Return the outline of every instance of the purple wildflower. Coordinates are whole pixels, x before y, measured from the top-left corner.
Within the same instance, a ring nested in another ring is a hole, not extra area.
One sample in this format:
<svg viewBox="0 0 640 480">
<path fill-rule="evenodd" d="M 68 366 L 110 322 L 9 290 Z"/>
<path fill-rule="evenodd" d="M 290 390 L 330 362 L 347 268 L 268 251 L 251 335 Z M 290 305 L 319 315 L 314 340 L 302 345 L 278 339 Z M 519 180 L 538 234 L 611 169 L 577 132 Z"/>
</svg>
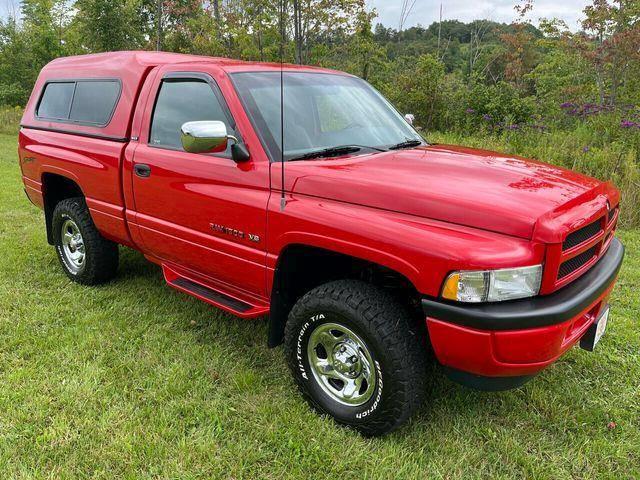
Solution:
<svg viewBox="0 0 640 480">
<path fill-rule="evenodd" d="M 467 108 L 466 111 L 467 114 L 471 114 L 475 113 L 475 110 L 472 108 Z"/>
<path fill-rule="evenodd" d="M 589 152 L 590 151 L 590 147 L 588 146 L 584 146 L 582 150 L 585 154 Z"/>
<path fill-rule="evenodd" d="M 620 127 L 626 129 L 636 127 L 639 125 L 635 123 L 635 122 L 627 120 L 622 120 Z"/>
<path fill-rule="evenodd" d="M 565 109 L 575 107 L 575 104 L 571 102 L 565 102 L 560 105 L 561 108 Z"/>
<path fill-rule="evenodd" d="M 492 120 L 492 119 L 491 115 L 487 114 L 485 114 L 481 117 L 486 121 L 488 121 Z"/>
<path fill-rule="evenodd" d="M 601 109 L 598 105 L 592 104 L 587 104 L 583 105 L 582 110 L 583 114 L 588 115 L 598 113 L 602 110 Z"/>
</svg>

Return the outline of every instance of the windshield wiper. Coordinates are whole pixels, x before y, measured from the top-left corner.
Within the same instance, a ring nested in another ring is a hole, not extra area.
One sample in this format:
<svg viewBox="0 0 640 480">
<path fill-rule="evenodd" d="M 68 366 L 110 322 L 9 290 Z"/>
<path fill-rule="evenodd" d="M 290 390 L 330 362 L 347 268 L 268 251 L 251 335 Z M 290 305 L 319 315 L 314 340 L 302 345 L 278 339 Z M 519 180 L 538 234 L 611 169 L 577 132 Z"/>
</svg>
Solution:
<svg viewBox="0 0 640 480">
<path fill-rule="evenodd" d="M 407 148 L 416 147 L 422 145 L 422 141 L 415 139 L 410 139 L 412 140 L 407 140 L 403 142 L 401 142 L 392 146 L 388 147 L 389 150 L 397 150 Z"/>
<path fill-rule="evenodd" d="M 327 148 L 307 153 L 290 159 L 289 161 L 312 159 L 330 157 L 338 156 L 358 152 L 363 149 L 369 149 L 383 152 L 384 150 L 376 147 L 353 145 L 342 145 L 344 146 L 339 146 Z"/>
</svg>

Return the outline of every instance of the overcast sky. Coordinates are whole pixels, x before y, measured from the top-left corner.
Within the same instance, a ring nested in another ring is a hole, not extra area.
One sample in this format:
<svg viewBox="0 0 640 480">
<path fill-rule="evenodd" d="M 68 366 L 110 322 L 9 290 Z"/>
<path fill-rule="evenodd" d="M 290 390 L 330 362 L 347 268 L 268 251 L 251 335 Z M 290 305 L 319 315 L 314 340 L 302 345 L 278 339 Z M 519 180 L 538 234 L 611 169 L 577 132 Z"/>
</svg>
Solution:
<svg viewBox="0 0 640 480">
<path fill-rule="evenodd" d="M 416 0 L 415 5 L 404 26 L 407 27 L 419 24 L 427 26 L 438 20 L 441 3 L 443 8 L 443 19 L 455 19 L 466 22 L 481 18 L 502 22 L 511 22 L 516 16 L 514 9 L 515 0 Z M 577 30 L 579 26 L 578 21 L 583 17 L 582 12 L 586 5 L 593 3 L 588 0 L 534 0 L 534 9 L 528 16 L 536 25 L 539 18 L 559 18 L 564 20 L 572 30 Z M 403 0 L 367 0 L 369 6 L 375 7 L 379 16 L 377 21 L 388 27 L 398 28 Z"/>
<path fill-rule="evenodd" d="M 466 22 L 481 18 L 502 22 L 510 22 L 516 17 L 513 7 L 517 0 L 415 0 L 415 5 L 404 26 L 408 27 L 418 24 L 427 26 L 438 20 L 440 3 L 443 7 L 443 19 L 455 19 Z M 556 17 L 565 20 L 572 30 L 578 30 L 578 22 L 582 17 L 582 11 L 586 5 L 592 2 L 588 0 L 534 0 L 534 9 L 529 16 L 536 25 L 541 17 L 549 18 Z M 379 15 L 377 21 L 388 27 L 398 28 L 403 0 L 367 0 L 368 6 L 376 8 Z M 0 17 L 5 17 L 8 13 L 18 11 L 19 0 L 0 0 Z"/>
</svg>

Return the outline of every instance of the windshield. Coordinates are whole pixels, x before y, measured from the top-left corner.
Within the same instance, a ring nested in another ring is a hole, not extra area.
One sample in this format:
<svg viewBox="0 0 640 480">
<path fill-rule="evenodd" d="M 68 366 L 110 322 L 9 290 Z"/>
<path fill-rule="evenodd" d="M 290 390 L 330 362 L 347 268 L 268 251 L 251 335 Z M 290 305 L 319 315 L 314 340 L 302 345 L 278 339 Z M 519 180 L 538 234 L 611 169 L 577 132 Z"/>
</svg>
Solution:
<svg viewBox="0 0 640 480">
<path fill-rule="evenodd" d="M 284 72 L 284 122 L 285 126 L 284 153 L 285 160 L 291 160 L 319 150 L 343 146 L 386 148 L 411 140 L 423 142 L 422 138 L 382 96 L 366 82 L 357 78 L 343 75 L 316 73 Z M 281 73 L 277 72 L 247 72 L 232 74 L 233 81 L 254 125 L 273 160 L 281 160 L 281 100 L 280 89 Z"/>
</svg>

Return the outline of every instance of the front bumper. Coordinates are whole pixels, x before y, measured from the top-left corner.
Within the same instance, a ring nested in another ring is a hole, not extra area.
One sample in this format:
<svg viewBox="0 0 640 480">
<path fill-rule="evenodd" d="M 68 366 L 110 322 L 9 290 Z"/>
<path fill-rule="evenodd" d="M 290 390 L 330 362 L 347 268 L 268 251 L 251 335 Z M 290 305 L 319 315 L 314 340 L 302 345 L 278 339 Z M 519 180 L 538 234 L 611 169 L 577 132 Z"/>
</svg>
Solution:
<svg viewBox="0 0 640 480">
<path fill-rule="evenodd" d="M 624 255 L 624 248 L 620 241 L 614 238 L 606 254 L 587 273 L 567 286 L 550 295 L 506 302 L 481 304 L 462 304 L 427 298 L 422 301 L 431 343 L 437 358 L 453 379 L 476 388 L 495 389 L 509 388 L 520 384 L 553 362 L 575 344 L 591 326 L 605 306 L 618 274 Z"/>
</svg>

